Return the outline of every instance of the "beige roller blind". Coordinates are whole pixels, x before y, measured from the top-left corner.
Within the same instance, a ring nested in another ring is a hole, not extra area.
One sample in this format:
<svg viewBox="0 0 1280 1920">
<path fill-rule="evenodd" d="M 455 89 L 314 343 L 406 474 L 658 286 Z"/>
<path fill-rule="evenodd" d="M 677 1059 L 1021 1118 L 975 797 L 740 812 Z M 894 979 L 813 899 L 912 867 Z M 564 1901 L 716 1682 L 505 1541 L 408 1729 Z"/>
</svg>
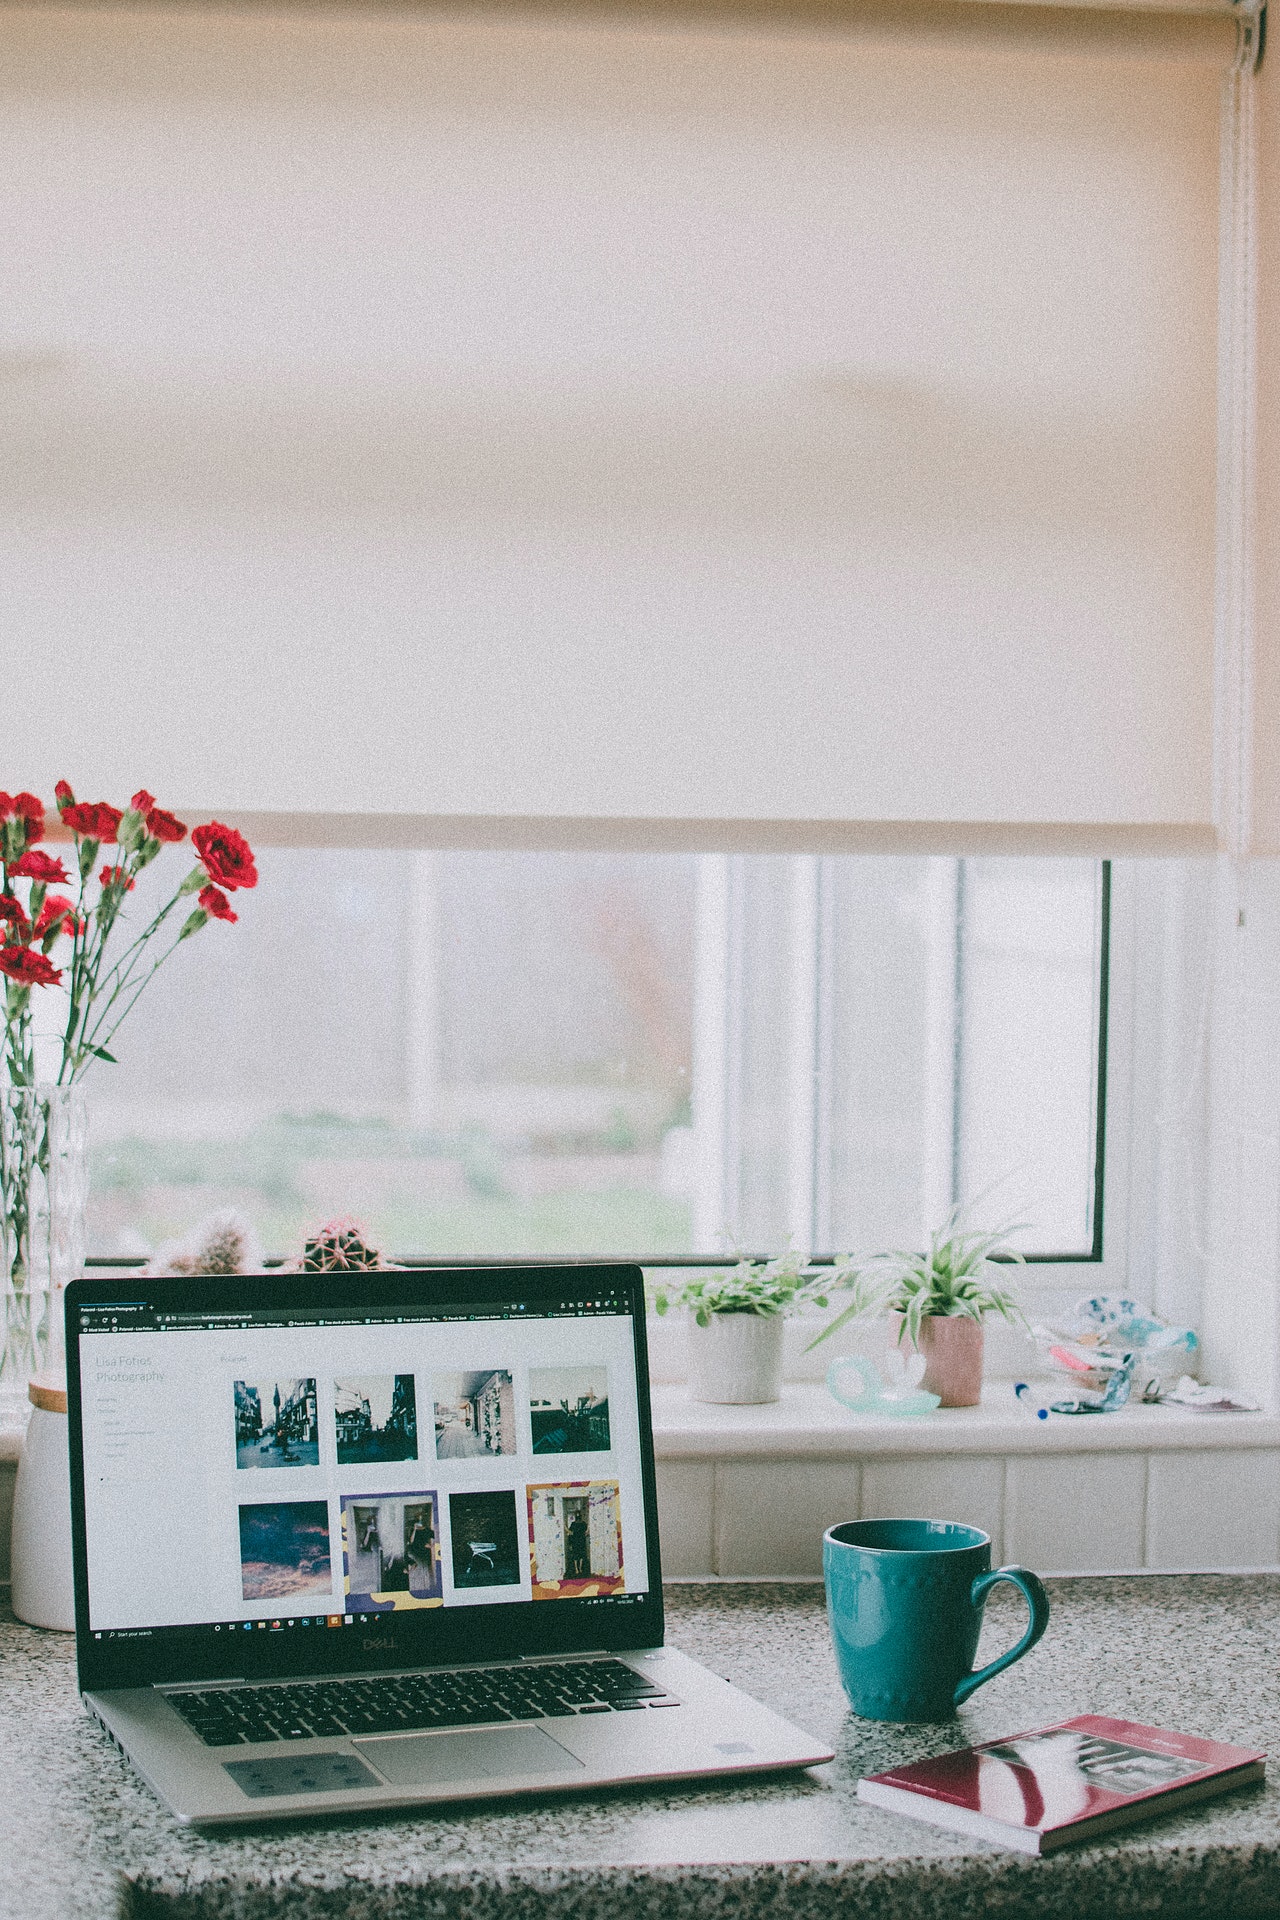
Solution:
<svg viewBox="0 0 1280 1920">
<path fill-rule="evenodd" d="M 1199 844 L 1210 831 L 1219 100 L 1230 22 L 985 9 L 813 23 L 40 10 L 0 12 L 0 589 L 7 779 L 47 789 L 65 771 L 92 797 L 144 783 L 174 804 L 267 816 L 299 832 L 542 842 L 856 844 Z"/>
</svg>

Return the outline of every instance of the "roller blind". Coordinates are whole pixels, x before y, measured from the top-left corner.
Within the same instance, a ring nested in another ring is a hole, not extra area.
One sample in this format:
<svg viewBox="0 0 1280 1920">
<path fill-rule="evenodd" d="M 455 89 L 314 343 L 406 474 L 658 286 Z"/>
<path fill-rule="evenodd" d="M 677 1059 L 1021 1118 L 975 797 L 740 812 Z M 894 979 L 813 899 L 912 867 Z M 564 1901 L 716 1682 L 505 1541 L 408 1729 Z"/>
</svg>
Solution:
<svg viewBox="0 0 1280 1920">
<path fill-rule="evenodd" d="M 10 782 L 121 792 L 142 781 L 174 803 L 303 823 L 390 816 L 442 838 L 858 845 L 878 836 L 1051 831 L 1193 840 L 1210 830 L 1219 91 L 1232 40 L 1229 22 L 978 9 L 814 24 L 21 10 L 0 13 L 0 215 L 7 289 L 0 313 L 0 604 Z"/>
</svg>

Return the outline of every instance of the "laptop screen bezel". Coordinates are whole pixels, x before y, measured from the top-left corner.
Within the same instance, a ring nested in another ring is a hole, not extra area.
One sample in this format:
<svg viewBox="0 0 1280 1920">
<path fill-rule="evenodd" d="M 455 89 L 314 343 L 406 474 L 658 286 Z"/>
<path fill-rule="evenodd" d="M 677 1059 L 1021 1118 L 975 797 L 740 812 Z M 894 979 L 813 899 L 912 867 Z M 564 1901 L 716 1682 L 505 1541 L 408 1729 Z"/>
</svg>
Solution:
<svg viewBox="0 0 1280 1920">
<path fill-rule="evenodd" d="M 633 1264 L 586 1264 L 394 1269 L 367 1273 L 283 1273 L 196 1279 L 140 1278 L 137 1274 L 78 1280 L 66 1288 L 66 1342 L 72 1529 L 79 1684 L 82 1693 L 206 1679 L 251 1679 L 458 1664 L 557 1652 L 622 1651 L 662 1645 L 664 1625 L 642 1269 Z M 639 1439 L 649 1591 L 619 1604 L 566 1600 L 405 1611 L 392 1630 L 360 1631 L 235 1635 L 160 1630 L 152 1636 L 95 1638 L 90 1629 L 80 1366 L 81 1309 L 146 1300 L 160 1311 L 225 1313 L 325 1308 L 369 1312 L 446 1307 L 454 1302 L 557 1304 L 567 1297 L 589 1298 L 607 1288 L 621 1294 L 634 1334 Z"/>
</svg>

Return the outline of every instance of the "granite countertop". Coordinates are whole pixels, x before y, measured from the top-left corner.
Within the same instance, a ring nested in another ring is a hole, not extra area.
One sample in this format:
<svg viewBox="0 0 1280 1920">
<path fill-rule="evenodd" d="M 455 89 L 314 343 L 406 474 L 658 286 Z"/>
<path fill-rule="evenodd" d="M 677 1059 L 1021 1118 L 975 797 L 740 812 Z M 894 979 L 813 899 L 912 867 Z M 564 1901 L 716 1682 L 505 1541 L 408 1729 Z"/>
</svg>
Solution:
<svg viewBox="0 0 1280 1920">
<path fill-rule="evenodd" d="M 77 1702 L 72 1639 L 0 1621 L 0 1915 L 5 1920 L 102 1920 L 118 1911 L 155 1920 L 250 1920 L 284 1913 L 308 1920 L 596 1920 L 871 1920 L 1016 1920 L 1121 1920 L 1131 1915 L 1239 1917 L 1280 1913 L 1280 1576 L 1190 1576 L 1051 1581 L 1054 1616 L 1041 1648 L 981 1691 L 951 1726 L 903 1729 L 854 1720 L 837 1685 L 818 1586 L 762 1583 L 671 1587 L 668 1639 L 838 1748 L 832 1765 L 788 1778 L 504 1803 L 462 1810 L 201 1835 L 175 1824 Z M 1083 1711 L 1104 1712 L 1272 1750 L 1277 1781 L 1130 1831 L 1107 1843 L 1037 1861 L 857 1804 L 858 1775 L 971 1740 L 1020 1731 Z M 997 1593 L 991 1605 L 983 1658 L 1015 1635 L 1020 1602 Z"/>
</svg>

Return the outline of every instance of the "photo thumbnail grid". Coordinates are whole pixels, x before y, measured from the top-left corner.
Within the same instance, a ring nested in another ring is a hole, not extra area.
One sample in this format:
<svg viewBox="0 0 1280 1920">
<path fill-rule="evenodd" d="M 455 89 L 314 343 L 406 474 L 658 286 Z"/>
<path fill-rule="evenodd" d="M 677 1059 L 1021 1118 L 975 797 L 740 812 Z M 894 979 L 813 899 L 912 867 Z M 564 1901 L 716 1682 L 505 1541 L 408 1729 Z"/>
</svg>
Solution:
<svg viewBox="0 0 1280 1920">
<path fill-rule="evenodd" d="M 547 1479 L 519 1484 L 336 1488 L 338 1552 L 331 1541 L 327 1498 L 261 1501 L 239 1505 L 241 1592 L 244 1602 L 341 1604 L 347 1614 L 438 1607 L 509 1587 L 536 1600 L 609 1596 L 626 1591 L 619 1482 L 615 1479 Z M 346 1374 L 333 1377 L 235 1379 L 233 1390 L 237 1471 L 320 1468 L 320 1421 L 330 1421 L 337 1470 L 399 1465 L 406 1469 L 434 1455 L 451 1482 L 473 1462 L 511 1460 L 527 1448 L 537 1456 L 608 1452 L 612 1447 L 607 1366 L 530 1367 L 522 1396 L 512 1367 Z M 333 1602 L 334 1575 L 340 1557 L 342 1601 Z M 326 1411 L 318 1388 L 333 1388 Z"/>
<path fill-rule="evenodd" d="M 236 1466 L 243 1470 L 313 1467 L 320 1465 L 320 1418 L 316 1376 L 301 1378 L 236 1379 L 233 1384 Z M 512 1457 L 519 1451 L 516 1381 L 511 1368 L 437 1371 L 429 1376 L 435 1458 L 442 1460 Z M 407 1373 L 350 1375 L 333 1380 L 333 1426 L 337 1462 L 340 1466 L 413 1461 L 420 1459 L 416 1375 Z M 530 1367 L 527 1400 L 531 1450 L 536 1454 L 564 1454 L 612 1450 L 607 1366 Z"/>
<path fill-rule="evenodd" d="M 447 1494 L 452 1581 L 455 1597 L 472 1590 L 522 1586 L 526 1553 L 533 1601 L 604 1597 L 626 1592 L 619 1482 L 615 1480 L 539 1482 L 520 1489 L 484 1489 Z M 395 1611 L 445 1605 L 443 1505 L 437 1490 L 339 1496 L 345 1612 Z M 242 1598 L 246 1603 L 332 1597 L 333 1573 L 327 1500 L 241 1504 L 239 1511 Z"/>
</svg>

